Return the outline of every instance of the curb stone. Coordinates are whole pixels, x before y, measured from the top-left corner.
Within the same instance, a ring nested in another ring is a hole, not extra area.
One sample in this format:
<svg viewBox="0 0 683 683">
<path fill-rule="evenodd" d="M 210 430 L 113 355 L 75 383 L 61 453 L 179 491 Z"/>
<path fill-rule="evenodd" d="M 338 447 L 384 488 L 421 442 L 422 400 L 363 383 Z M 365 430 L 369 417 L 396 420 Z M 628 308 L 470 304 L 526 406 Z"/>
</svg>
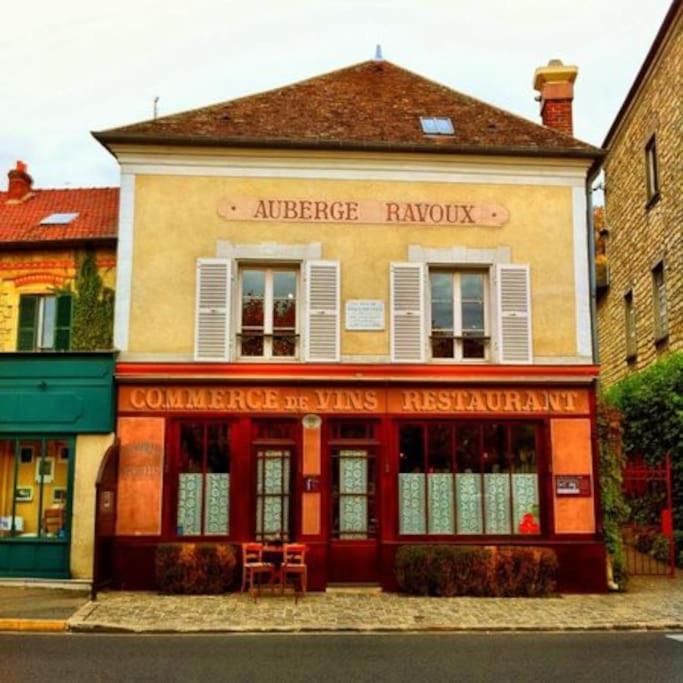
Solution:
<svg viewBox="0 0 683 683">
<path fill-rule="evenodd" d="M 43 619 L 0 618 L 0 632 L 23 632 L 44 633 L 63 632 L 67 630 L 67 620 Z"/>
</svg>

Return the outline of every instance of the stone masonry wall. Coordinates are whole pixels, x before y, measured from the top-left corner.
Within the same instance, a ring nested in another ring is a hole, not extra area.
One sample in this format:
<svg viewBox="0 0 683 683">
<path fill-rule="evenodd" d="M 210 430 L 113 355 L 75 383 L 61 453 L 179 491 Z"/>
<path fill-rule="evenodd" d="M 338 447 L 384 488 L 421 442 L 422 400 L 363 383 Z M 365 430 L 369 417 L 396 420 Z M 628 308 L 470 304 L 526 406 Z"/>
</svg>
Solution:
<svg viewBox="0 0 683 683">
<path fill-rule="evenodd" d="M 679 12 L 649 76 L 643 84 L 633 106 L 612 143 L 605 164 L 607 255 L 610 271 L 610 286 L 606 293 L 598 297 L 598 328 L 603 382 L 611 384 L 631 372 L 643 369 L 667 352 L 683 349 L 683 13 Z M 668 307 L 668 339 L 655 343 L 652 268 L 663 259 L 664 265 L 666 296 Z M 660 200 L 647 208 L 646 164 L 645 145 L 655 133 L 659 171 Z M 627 363 L 624 294 L 632 288 L 636 320 L 637 358 Z"/>
</svg>

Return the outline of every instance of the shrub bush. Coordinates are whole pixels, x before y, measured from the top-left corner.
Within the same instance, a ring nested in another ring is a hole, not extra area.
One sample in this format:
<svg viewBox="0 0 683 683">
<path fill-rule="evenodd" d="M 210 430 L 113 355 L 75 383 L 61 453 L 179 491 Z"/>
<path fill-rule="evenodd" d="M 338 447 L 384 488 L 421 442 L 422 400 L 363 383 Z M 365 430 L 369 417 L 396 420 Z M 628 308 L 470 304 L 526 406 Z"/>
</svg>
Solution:
<svg viewBox="0 0 683 683">
<path fill-rule="evenodd" d="M 407 545 L 399 548 L 395 560 L 395 574 L 400 591 L 416 595 L 450 596 L 525 596 L 532 597 L 549 595 L 556 587 L 557 558 L 552 550 L 534 547 L 492 547 L 437 545 Z"/>
<path fill-rule="evenodd" d="M 648 464 L 660 464 L 665 454 L 670 453 L 673 475 L 673 486 L 674 528 L 683 531 L 683 352 L 671 353 L 645 370 L 629 376 L 608 389 L 607 396 L 610 402 L 618 407 L 623 414 L 624 436 L 624 449 L 627 456 L 642 455 Z"/>
<path fill-rule="evenodd" d="M 156 552 L 155 563 L 157 586 L 161 592 L 173 594 L 217 594 L 225 592 L 233 587 L 236 576 L 236 554 L 232 546 L 225 544 L 168 543 L 159 545 Z"/>
</svg>

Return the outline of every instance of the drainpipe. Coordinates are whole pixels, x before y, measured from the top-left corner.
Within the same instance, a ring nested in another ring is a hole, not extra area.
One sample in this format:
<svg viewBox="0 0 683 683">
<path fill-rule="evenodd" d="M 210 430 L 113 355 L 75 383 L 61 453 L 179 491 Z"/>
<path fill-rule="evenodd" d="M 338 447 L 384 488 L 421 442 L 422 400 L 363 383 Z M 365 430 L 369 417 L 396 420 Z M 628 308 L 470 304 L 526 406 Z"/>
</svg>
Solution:
<svg viewBox="0 0 683 683">
<path fill-rule="evenodd" d="M 599 350 L 599 345 L 597 329 L 597 307 L 595 249 L 594 222 L 593 217 L 592 186 L 601 169 L 601 163 L 596 163 L 589 170 L 586 182 L 586 197 L 588 254 L 589 268 L 590 304 L 591 330 L 593 363 L 598 365 L 600 361 Z"/>
</svg>

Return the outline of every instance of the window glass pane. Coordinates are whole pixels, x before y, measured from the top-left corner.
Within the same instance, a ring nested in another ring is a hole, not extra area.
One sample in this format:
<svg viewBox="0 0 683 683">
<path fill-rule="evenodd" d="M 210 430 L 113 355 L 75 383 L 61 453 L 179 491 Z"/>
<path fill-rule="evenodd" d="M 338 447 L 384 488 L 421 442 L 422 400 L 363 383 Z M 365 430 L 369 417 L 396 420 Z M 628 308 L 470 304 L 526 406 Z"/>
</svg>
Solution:
<svg viewBox="0 0 683 683">
<path fill-rule="evenodd" d="M 66 538 L 66 516 L 68 473 L 70 451 L 67 441 L 55 439 L 46 441 L 46 456 L 43 462 L 42 473 L 42 518 L 41 535 L 44 536 Z"/>
<path fill-rule="evenodd" d="M 40 347 L 46 349 L 52 349 L 54 346 L 56 310 L 56 297 L 52 296 L 47 296 L 42 298 L 42 321 L 41 340 Z"/>
<path fill-rule="evenodd" d="M 457 470 L 456 479 L 457 525 L 459 534 L 483 534 L 482 500 L 481 495 L 480 428 L 476 426 L 463 426 L 456 429 L 456 462 Z"/>
<path fill-rule="evenodd" d="M 290 478 L 290 450 L 265 450 L 257 452 L 257 495 L 256 526 L 257 536 L 262 539 L 278 539 L 287 540 L 289 536 L 289 500 Z"/>
<path fill-rule="evenodd" d="M 451 425 L 432 424 L 427 427 L 428 443 L 428 533 L 433 534 L 451 534 L 455 532 L 454 507 L 453 448 L 453 431 Z"/>
<path fill-rule="evenodd" d="M 511 518 L 510 469 L 506 451 L 506 445 L 507 429 L 502 425 L 493 424 L 484 426 L 483 436 L 484 442 L 483 461 L 484 473 L 485 533 L 490 534 L 511 534 Z"/>
<path fill-rule="evenodd" d="M 22 535 L 24 528 L 24 519 L 19 509 L 27 503 L 17 504 L 15 516 L 13 521 L 13 513 L 15 490 L 15 449 L 16 441 L 4 439 L 0 441 L 0 538 Z"/>
<path fill-rule="evenodd" d="M 368 537 L 368 495 L 369 463 L 367 450 L 349 449 L 343 449 L 338 452 L 338 489 L 339 493 L 338 506 L 338 525 L 339 539 L 364 539 Z"/>
<path fill-rule="evenodd" d="M 467 334 L 467 331 L 484 332 L 484 310 L 483 303 L 462 301 L 462 316 L 463 334 Z"/>
<path fill-rule="evenodd" d="M 668 323 L 667 304 L 663 266 L 659 265 L 653 271 L 654 292 L 655 304 L 655 331 L 657 338 L 666 334 L 668 330 Z"/>
<path fill-rule="evenodd" d="M 462 311 L 462 327 L 464 335 L 469 331 L 479 331 L 483 333 L 485 325 L 484 320 L 484 276 L 480 273 L 462 273 L 460 277 L 461 287 Z"/>
<path fill-rule="evenodd" d="M 461 294 L 463 301 L 475 301 L 483 303 L 484 295 L 484 276 L 480 273 L 469 273 L 463 272 L 461 275 Z"/>
<path fill-rule="evenodd" d="M 540 534 L 539 494 L 538 485 L 536 443 L 536 429 L 531 425 L 515 425 L 511 427 L 512 487 L 513 509 L 513 533 L 526 534 Z"/>
<path fill-rule="evenodd" d="M 273 325 L 274 331 L 280 328 L 295 330 L 296 326 L 296 273 L 292 271 L 273 271 Z"/>
<path fill-rule="evenodd" d="M 19 452 L 15 492 L 15 527 L 18 531 L 19 527 L 23 529 L 18 535 L 25 537 L 36 537 L 40 535 L 42 526 L 41 522 L 44 506 L 41 500 L 41 484 L 44 479 L 51 479 L 50 474 L 51 461 L 43 459 L 42 444 L 41 440 L 20 440 L 18 444 Z"/>
<path fill-rule="evenodd" d="M 295 356 L 296 350 L 296 337 L 292 335 L 274 335 L 273 340 L 273 356 L 278 357 L 291 357 Z"/>
<path fill-rule="evenodd" d="M 445 338 L 437 336 L 432 337 L 431 341 L 432 353 L 432 358 L 454 358 L 454 340 L 451 338 Z"/>
<path fill-rule="evenodd" d="M 182 424 L 180 431 L 180 454 L 177 511 L 177 535 L 196 535 L 201 534 L 201 525 L 203 497 L 202 475 L 203 445 L 204 430 L 202 424 Z"/>
<path fill-rule="evenodd" d="M 242 270 L 242 291 L 243 297 L 249 297 L 264 298 L 265 294 L 265 270 L 255 270 Z"/>
<path fill-rule="evenodd" d="M 229 531 L 229 505 L 230 471 L 229 432 L 227 424 L 208 424 L 207 429 L 207 451 L 206 468 L 204 526 L 206 534 L 228 535 Z"/>
<path fill-rule="evenodd" d="M 432 323 L 432 330 L 453 331 L 453 276 L 449 273 L 444 273 L 432 272 L 430 275 L 431 297 Z"/>
<path fill-rule="evenodd" d="M 264 339 L 262 335 L 254 334 L 247 334 L 243 333 L 241 339 L 241 356 L 251 356 L 258 357 L 263 356 L 264 350 Z"/>
<path fill-rule="evenodd" d="M 399 481 L 399 534 L 424 534 L 426 530 L 426 511 L 425 486 L 423 427 L 403 424 L 400 428 Z"/>
<path fill-rule="evenodd" d="M 485 358 L 486 350 L 486 341 L 479 339 L 464 338 L 462 342 L 463 354 L 463 358 L 467 358 L 471 359 L 476 358 L 481 359 Z"/>
</svg>

